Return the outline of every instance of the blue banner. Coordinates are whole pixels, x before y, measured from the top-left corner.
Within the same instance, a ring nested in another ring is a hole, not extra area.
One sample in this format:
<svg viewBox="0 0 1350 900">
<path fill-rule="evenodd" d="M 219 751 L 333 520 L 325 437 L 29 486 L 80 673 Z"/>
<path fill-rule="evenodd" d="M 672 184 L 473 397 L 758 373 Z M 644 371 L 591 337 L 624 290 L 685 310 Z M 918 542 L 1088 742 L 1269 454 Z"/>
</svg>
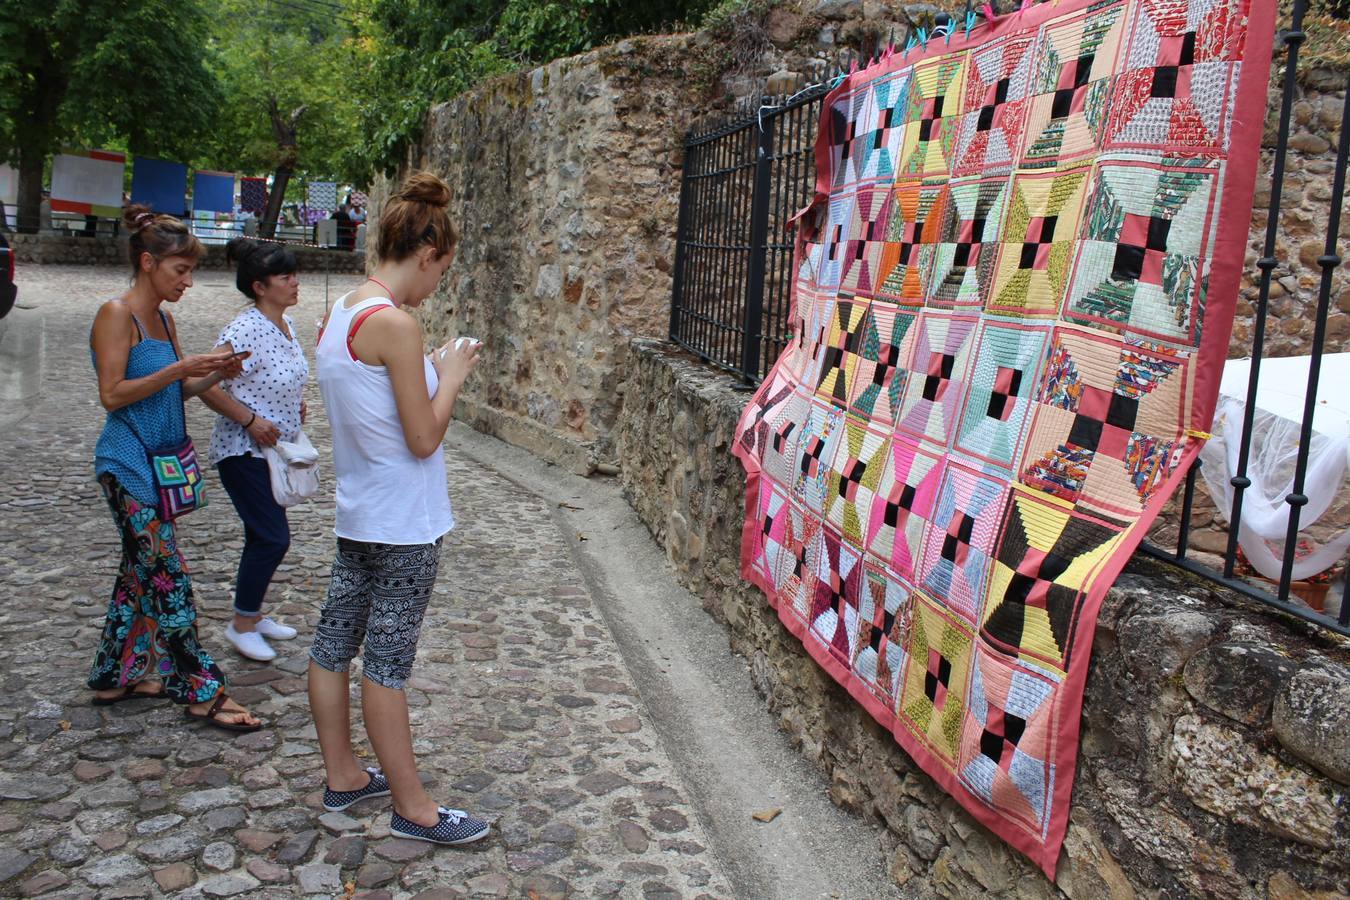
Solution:
<svg viewBox="0 0 1350 900">
<path fill-rule="evenodd" d="M 187 166 L 181 163 L 136 156 L 133 163 L 131 202 L 147 205 L 157 212 L 180 217 L 184 215 L 186 208 Z"/>
<path fill-rule="evenodd" d="M 234 189 L 235 175 L 231 173 L 197 171 L 194 178 L 192 208 L 194 212 L 218 212 L 229 213 L 234 211 Z"/>
</svg>

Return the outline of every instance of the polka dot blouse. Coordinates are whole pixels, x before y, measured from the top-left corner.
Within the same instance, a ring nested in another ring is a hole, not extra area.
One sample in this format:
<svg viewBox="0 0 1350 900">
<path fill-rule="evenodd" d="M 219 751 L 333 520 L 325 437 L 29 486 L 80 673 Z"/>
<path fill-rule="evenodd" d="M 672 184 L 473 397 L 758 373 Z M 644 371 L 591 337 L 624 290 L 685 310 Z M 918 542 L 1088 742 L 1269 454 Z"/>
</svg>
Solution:
<svg viewBox="0 0 1350 900">
<path fill-rule="evenodd" d="M 258 416 L 274 423 L 280 431 L 280 440 L 292 441 L 301 430 L 300 409 L 303 388 L 309 376 L 309 366 L 290 317 L 283 316 L 290 339 L 255 307 L 250 307 L 234 319 L 221 333 L 217 346 L 227 342 L 237 351 L 251 350 L 251 355 L 244 360 L 241 376 L 221 382 L 221 387 Z M 262 457 L 261 450 L 242 425 L 220 415 L 216 421 L 210 442 L 209 457 L 213 466 L 228 457 L 246 455 Z"/>
</svg>

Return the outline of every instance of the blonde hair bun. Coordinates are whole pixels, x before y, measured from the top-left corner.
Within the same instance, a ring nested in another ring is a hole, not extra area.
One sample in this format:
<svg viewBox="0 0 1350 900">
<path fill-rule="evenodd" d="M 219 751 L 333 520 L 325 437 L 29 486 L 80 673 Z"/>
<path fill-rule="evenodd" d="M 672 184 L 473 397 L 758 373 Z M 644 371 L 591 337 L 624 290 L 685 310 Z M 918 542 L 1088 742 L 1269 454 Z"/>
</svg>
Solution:
<svg viewBox="0 0 1350 900">
<path fill-rule="evenodd" d="M 410 176 L 394 195 L 395 198 L 413 202 L 423 203 L 434 207 L 445 208 L 449 206 L 451 195 L 449 186 L 439 177 L 429 172 L 420 172 Z"/>
</svg>

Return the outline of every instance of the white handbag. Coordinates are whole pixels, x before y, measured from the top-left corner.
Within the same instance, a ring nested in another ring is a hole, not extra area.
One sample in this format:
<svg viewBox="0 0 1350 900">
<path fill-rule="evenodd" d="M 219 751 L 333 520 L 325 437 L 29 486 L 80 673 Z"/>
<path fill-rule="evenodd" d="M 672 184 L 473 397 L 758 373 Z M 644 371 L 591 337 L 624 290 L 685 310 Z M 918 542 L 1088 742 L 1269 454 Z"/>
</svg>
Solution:
<svg viewBox="0 0 1350 900">
<path fill-rule="evenodd" d="M 316 493 L 319 479 L 318 453 L 304 433 L 300 432 L 294 442 L 278 441 L 274 446 L 261 448 L 269 467 L 271 485 L 274 498 L 278 504 L 284 507 L 290 507 L 302 502 Z"/>
</svg>

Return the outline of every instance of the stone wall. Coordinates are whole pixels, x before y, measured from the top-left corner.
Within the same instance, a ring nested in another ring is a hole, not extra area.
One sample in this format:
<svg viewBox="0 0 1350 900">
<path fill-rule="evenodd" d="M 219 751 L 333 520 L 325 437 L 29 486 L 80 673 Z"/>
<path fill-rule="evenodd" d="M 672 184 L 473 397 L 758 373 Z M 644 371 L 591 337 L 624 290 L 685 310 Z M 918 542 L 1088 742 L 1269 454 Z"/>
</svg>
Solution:
<svg viewBox="0 0 1350 900">
<path fill-rule="evenodd" d="M 425 305 L 424 322 L 434 341 L 465 333 L 486 341 L 485 357 L 457 403 L 458 418 L 583 474 L 614 459 L 611 432 L 619 410 L 618 392 L 629 337 L 667 333 L 683 121 L 700 104 L 686 77 L 690 37 L 641 37 L 492 82 L 431 110 L 425 140 L 413 165 L 441 174 L 455 191 L 452 214 L 464 235 L 445 288 Z"/>
<path fill-rule="evenodd" d="M 626 494 L 684 582 L 724 626 L 782 727 L 829 778 L 833 800 L 887 826 L 895 840 L 890 872 L 914 896 L 1124 898 L 1140 895 L 1171 897 L 1303 898 L 1350 891 L 1350 820 L 1345 805 L 1350 776 L 1350 647 L 1157 565 L 1135 562 L 1109 594 L 1099 620 L 1084 707 L 1082 747 L 1070 825 L 1056 886 L 967 815 L 923 774 L 864 710 L 828 677 L 780 623 L 761 592 L 741 581 L 738 568 L 745 476 L 728 448 L 746 396 L 731 381 L 664 343 L 638 340 L 632 344 L 616 436 Z"/>
<path fill-rule="evenodd" d="M 5 235 L 14 252 L 17 265 L 44 264 L 129 266 L 127 240 L 104 235 L 94 237 L 45 233 L 39 234 L 11 234 Z M 335 272 L 360 274 L 364 272 L 365 260 L 363 254 L 293 245 L 302 272 Z M 233 269 L 234 265 L 225 260 L 225 245 L 206 245 L 206 252 L 199 264 L 202 269 Z"/>
</svg>

